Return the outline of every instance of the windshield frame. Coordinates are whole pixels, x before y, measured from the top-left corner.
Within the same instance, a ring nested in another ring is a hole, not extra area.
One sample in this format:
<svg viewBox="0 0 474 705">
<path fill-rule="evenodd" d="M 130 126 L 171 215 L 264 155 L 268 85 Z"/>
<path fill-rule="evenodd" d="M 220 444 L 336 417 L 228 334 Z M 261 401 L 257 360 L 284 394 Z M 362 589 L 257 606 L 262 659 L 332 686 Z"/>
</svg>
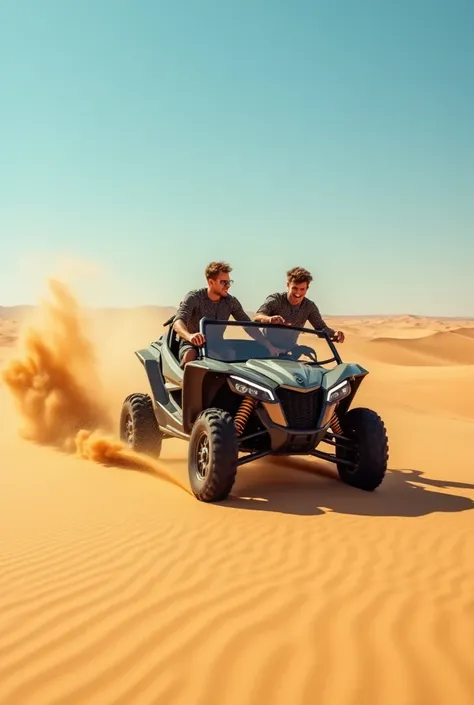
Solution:
<svg viewBox="0 0 474 705">
<path fill-rule="evenodd" d="M 232 320 L 214 319 L 203 317 L 199 323 L 199 332 L 204 335 L 205 341 L 203 345 L 200 349 L 202 357 L 213 360 L 217 359 L 208 354 L 207 344 L 206 327 L 214 325 L 239 327 L 240 328 L 278 328 L 286 330 L 292 330 L 313 335 L 325 339 L 333 355 L 333 357 L 315 363 L 301 362 L 301 364 L 323 365 L 335 362 L 342 365 L 342 360 L 334 343 L 324 329 L 319 330 L 312 328 L 297 326 L 290 326 L 283 324 L 265 324 L 255 321 L 240 321 Z M 270 356 L 260 359 L 267 359 L 278 360 L 278 358 Z M 244 362 L 247 360 L 235 360 L 231 362 Z"/>
</svg>

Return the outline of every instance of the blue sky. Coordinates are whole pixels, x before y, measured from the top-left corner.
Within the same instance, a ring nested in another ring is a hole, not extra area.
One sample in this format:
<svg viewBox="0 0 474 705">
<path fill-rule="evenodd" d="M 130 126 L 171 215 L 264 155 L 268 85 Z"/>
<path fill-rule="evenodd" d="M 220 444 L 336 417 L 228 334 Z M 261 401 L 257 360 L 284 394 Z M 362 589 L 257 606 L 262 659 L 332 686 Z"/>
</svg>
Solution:
<svg viewBox="0 0 474 705">
<path fill-rule="evenodd" d="M 0 305 L 33 302 L 44 289 L 45 276 L 60 272 L 64 261 L 85 263 L 74 270 L 74 286 L 88 305 L 178 304 L 185 291 L 205 284 L 203 269 L 210 259 L 227 259 L 233 266 L 234 292 L 248 309 L 254 309 L 268 293 L 284 289 L 286 269 L 296 265 L 307 266 L 316 278 L 309 292 L 325 314 L 404 313 L 474 316 L 474 5 L 471 1 L 289 0 L 93 0 L 2 0 L 0 9 L 0 233 L 2 264 Z"/>
</svg>

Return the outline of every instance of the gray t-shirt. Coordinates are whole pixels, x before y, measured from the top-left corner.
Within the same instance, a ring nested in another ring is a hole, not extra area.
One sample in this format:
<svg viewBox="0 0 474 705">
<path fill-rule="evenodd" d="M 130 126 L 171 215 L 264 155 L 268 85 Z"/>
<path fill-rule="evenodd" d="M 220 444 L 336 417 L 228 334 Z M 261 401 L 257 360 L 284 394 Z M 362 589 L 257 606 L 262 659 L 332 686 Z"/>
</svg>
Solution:
<svg viewBox="0 0 474 705">
<path fill-rule="evenodd" d="M 228 320 L 231 316 L 238 321 L 250 321 L 250 318 L 243 308 L 239 300 L 235 297 L 229 294 L 218 301 L 213 301 L 209 298 L 207 288 L 202 288 L 188 292 L 178 308 L 175 318 L 182 320 L 190 333 L 194 333 L 199 332 L 199 321 L 204 317 L 216 320 Z"/>
<path fill-rule="evenodd" d="M 335 331 L 327 325 L 323 319 L 317 306 L 313 301 L 305 297 L 302 300 L 299 304 L 293 305 L 289 302 L 286 292 L 270 294 L 257 311 L 258 314 L 262 314 L 270 316 L 278 315 L 283 317 L 285 321 L 296 327 L 305 327 L 307 320 L 317 331 L 324 330 L 329 336 L 334 335 Z M 294 335 L 295 343 L 299 335 L 296 331 Z M 271 330 L 267 329 L 267 335 Z M 271 339 L 271 335 L 267 336 Z M 278 331 L 275 331 L 276 336 Z"/>
</svg>

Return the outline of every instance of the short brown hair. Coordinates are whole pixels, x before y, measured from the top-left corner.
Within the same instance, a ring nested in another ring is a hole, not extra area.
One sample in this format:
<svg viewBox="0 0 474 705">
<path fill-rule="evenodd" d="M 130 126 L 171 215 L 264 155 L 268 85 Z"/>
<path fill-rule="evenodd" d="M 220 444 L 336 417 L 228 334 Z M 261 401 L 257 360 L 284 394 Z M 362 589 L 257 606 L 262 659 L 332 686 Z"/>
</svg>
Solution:
<svg viewBox="0 0 474 705">
<path fill-rule="evenodd" d="M 216 279 L 220 272 L 229 273 L 232 271 L 232 267 L 226 262 L 213 261 L 207 265 L 205 271 L 205 275 L 206 279 Z"/>
<path fill-rule="evenodd" d="M 311 273 L 307 270 L 301 267 L 295 267 L 287 271 L 287 276 L 288 282 L 293 283 L 300 284 L 305 282 L 309 285 L 313 279 Z"/>
</svg>

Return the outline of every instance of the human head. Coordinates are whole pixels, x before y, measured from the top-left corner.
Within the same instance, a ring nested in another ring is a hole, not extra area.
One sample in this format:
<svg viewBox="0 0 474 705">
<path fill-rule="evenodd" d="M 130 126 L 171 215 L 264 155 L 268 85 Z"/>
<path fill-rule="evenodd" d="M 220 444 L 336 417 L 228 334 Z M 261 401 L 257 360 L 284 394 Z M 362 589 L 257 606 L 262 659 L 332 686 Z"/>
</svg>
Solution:
<svg viewBox="0 0 474 705">
<path fill-rule="evenodd" d="M 229 288 L 233 282 L 230 278 L 230 272 L 232 271 L 232 267 L 227 262 L 219 262 L 213 261 L 206 266 L 205 274 L 209 289 L 211 293 L 224 297 L 227 296 Z"/>
<path fill-rule="evenodd" d="M 300 303 L 303 299 L 313 278 L 309 271 L 301 267 L 295 267 L 287 271 L 287 284 L 288 298 L 291 304 L 295 304 Z"/>
</svg>

